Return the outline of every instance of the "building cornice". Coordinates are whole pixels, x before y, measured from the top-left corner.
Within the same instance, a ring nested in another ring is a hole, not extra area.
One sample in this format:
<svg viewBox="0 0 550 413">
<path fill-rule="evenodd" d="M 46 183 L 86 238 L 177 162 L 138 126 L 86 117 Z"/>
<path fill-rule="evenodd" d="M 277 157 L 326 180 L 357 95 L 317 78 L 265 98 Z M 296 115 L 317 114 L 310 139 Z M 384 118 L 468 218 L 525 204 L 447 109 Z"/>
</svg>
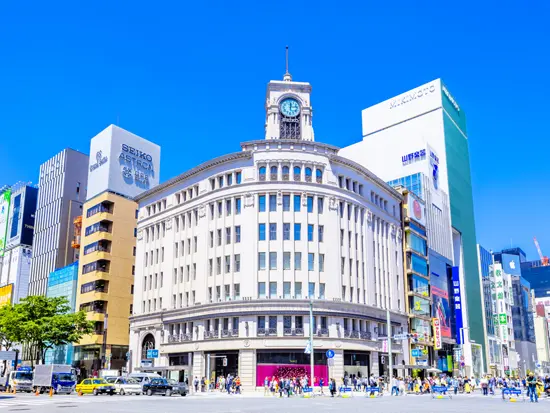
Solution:
<svg viewBox="0 0 550 413">
<path fill-rule="evenodd" d="M 329 157 L 331 162 L 337 163 L 356 170 L 367 178 L 377 183 L 381 186 L 385 188 L 389 192 L 399 201 L 403 202 L 403 195 L 399 192 L 390 186 L 380 178 L 373 173 L 369 170 L 361 165 L 347 158 L 337 155 L 330 155 Z"/>
<path fill-rule="evenodd" d="M 249 151 L 238 152 L 232 153 L 218 157 L 203 163 L 161 184 L 135 197 L 134 199 L 137 203 L 156 193 L 160 192 L 164 190 L 196 175 L 201 172 L 219 165 L 241 159 L 250 159 L 253 154 Z"/>
</svg>

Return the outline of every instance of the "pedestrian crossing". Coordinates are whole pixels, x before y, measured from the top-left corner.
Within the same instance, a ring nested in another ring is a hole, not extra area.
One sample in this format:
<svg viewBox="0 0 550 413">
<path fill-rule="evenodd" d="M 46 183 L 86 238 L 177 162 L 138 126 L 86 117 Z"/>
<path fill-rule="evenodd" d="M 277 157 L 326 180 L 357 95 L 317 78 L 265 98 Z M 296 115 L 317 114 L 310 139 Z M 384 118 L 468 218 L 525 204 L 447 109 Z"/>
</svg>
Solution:
<svg viewBox="0 0 550 413">
<path fill-rule="evenodd" d="M 68 405 L 73 406 L 91 403 L 95 401 L 90 398 L 76 397 L 68 397 L 66 398 L 62 396 L 51 398 L 47 396 L 45 397 L 35 397 L 37 398 L 26 397 L 0 398 L 0 409 L 4 409 L 12 407 L 21 407 L 26 406 L 30 407 L 35 406 L 54 405 L 63 406 Z"/>
</svg>

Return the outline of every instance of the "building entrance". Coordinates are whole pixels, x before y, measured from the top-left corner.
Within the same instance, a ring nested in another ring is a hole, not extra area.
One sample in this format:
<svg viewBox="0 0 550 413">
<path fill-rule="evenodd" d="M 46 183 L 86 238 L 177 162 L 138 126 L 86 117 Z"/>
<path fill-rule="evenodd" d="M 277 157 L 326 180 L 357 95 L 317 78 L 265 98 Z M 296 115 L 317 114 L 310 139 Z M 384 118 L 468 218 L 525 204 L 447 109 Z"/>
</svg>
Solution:
<svg viewBox="0 0 550 413">
<path fill-rule="evenodd" d="M 210 373 L 206 375 L 209 375 L 213 383 L 217 382 L 218 378 L 223 376 L 226 377 L 230 374 L 233 376 L 237 376 L 239 371 L 239 351 L 234 351 L 213 352 L 204 354 L 207 361 L 209 354 L 210 356 Z M 224 365 L 224 359 L 228 360 L 227 361 L 227 365 Z M 205 364 L 208 366 L 208 363 Z"/>
</svg>

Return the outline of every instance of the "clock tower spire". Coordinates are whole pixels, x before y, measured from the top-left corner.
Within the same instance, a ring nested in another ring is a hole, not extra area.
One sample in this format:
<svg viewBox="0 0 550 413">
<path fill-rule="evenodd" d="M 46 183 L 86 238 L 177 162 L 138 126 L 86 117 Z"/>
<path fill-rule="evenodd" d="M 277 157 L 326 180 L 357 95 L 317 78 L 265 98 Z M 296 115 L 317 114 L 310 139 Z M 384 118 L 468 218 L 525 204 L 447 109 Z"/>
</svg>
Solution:
<svg viewBox="0 0 550 413">
<path fill-rule="evenodd" d="M 265 139 L 284 139 L 314 141 L 314 134 L 312 124 L 312 109 L 310 104 L 311 86 L 308 82 L 297 82 L 293 81 L 289 69 L 288 46 L 286 46 L 285 57 L 286 71 L 282 81 L 270 81 L 267 86 L 265 110 L 266 108 Z"/>
</svg>

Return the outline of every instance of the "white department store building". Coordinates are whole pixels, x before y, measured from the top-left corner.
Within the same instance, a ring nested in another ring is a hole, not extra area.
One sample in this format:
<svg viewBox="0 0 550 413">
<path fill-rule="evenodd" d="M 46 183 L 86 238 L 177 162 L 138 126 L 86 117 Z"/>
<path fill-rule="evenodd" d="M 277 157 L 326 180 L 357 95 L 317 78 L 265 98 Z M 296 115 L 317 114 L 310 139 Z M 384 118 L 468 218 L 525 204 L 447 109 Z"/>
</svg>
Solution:
<svg viewBox="0 0 550 413">
<path fill-rule="evenodd" d="M 265 139 L 242 143 L 240 151 L 210 160 L 138 196 L 139 209 L 133 313 L 130 329 L 130 371 L 159 371 L 170 377 L 189 378 L 232 373 L 240 375 L 244 388 L 262 387 L 265 376 L 309 373 L 309 355 L 304 353 L 309 335 L 309 302 L 313 299 L 315 377 L 340 379 L 344 374 L 383 375 L 388 363 L 387 348 L 379 338 L 387 335 L 386 308 L 390 308 L 393 334 L 406 331 L 401 214 L 401 195 L 362 166 L 338 155 L 339 148 L 314 141 L 309 83 L 293 82 L 288 72 L 283 81 L 271 81 L 267 87 Z M 402 343 L 393 342 L 394 366 L 408 364 L 409 354 L 403 354 Z M 328 363 L 325 354 L 331 348 L 335 353 L 334 359 Z M 158 358 L 153 355 L 147 349 L 158 349 Z"/>
</svg>

